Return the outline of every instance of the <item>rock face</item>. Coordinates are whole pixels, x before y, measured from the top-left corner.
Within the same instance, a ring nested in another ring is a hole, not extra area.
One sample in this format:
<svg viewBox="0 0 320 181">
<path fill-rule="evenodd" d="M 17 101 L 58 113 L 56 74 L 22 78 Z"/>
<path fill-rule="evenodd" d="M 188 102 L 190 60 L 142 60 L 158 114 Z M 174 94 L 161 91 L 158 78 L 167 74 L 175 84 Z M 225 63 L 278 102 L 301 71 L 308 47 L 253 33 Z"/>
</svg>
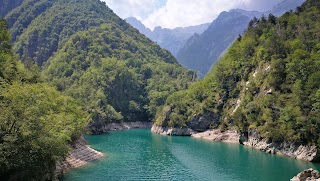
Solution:
<svg viewBox="0 0 320 181">
<path fill-rule="evenodd" d="M 317 170 L 313 170 L 312 168 L 305 170 L 301 172 L 296 176 L 291 179 L 290 181 L 320 181 L 320 175 L 318 171 Z"/>
<path fill-rule="evenodd" d="M 187 126 L 191 128 L 191 129 L 196 131 L 201 132 L 208 130 L 212 124 L 218 125 L 219 123 L 219 116 L 218 114 L 208 113 L 207 114 L 201 115 L 196 115 L 192 118 L 191 119 L 187 124 Z"/>
<path fill-rule="evenodd" d="M 178 128 L 166 127 L 158 126 L 154 124 L 151 129 L 152 132 L 163 135 L 181 136 L 190 136 L 194 133 L 195 133 L 192 129 L 188 128 Z"/>
<path fill-rule="evenodd" d="M 274 154 L 282 155 L 305 161 L 311 162 L 320 160 L 319 159 L 319 154 L 316 146 L 306 146 L 292 142 L 284 142 L 280 143 L 269 141 L 270 140 L 260 138 L 257 132 L 255 131 L 250 131 L 241 134 L 240 142 L 244 145 L 249 146 L 267 153 Z"/>
<path fill-rule="evenodd" d="M 92 134 L 100 134 L 111 131 L 120 130 L 124 130 L 140 128 L 151 128 L 152 126 L 152 122 L 122 122 L 120 123 L 111 123 L 106 125 L 100 126 L 98 126 L 90 127 L 90 132 L 91 130 Z"/>
<path fill-rule="evenodd" d="M 240 137 L 236 130 L 221 131 L 220 129 L 215 129 L 213 130 L 208 130 L 204 132 L 193 134 L 192 133 L 192 137 L 205 139 L 207 140 L 211 140 L 217 142 L 222 142 L 235 143 L 239 143 Z"/>
<path fill-rule="evenodd" d="M 104 156 L 104 154 L 93 149 L 88 146 L 83 138 L 81 138 L 77 140 L 71 145 L 72 149 L 72 150 L 67 158 L 56 165 L 56 169 L 55 174 L 57 178 L 63 176 L 64 172 L 72 168 L 76 168 L 84 165 L 89 162 L 100 158 Z"/>
</svg>

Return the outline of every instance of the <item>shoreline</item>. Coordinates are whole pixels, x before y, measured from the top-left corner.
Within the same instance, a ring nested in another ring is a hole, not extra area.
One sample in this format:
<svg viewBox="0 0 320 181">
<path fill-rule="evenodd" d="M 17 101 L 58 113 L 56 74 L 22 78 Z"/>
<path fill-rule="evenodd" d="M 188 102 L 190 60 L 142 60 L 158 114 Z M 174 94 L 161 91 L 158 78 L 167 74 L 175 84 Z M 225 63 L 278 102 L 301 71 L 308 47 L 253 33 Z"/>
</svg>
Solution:
<svg viewBox="0 0 320 181">
<path fill-rule="evenodd" d="M 92 134 L 95 135 L 103 134 L 112 131 L 116 131 L 132 129 L 149 128 L 151 128 L 153 124 L 152 122 L 143 122 L 140 121 L 136 122 L 127 122 L 111 123 L 101 126 L 97 128 L 93 126 L 89 127 L 91 128 L 89 129 Z"/>
<path fill-rule="evenodd" d="M 83 137 L 81 137 L 73 143 L 71 144 L 71 148 L 72 148 L 68 156 L 62 161 L 58 163 L 57 163 L 56 167 L 55 174 L 57 178 L 61 178 L 66 172 L 74 168 L 77 168 L 85 165 L 88 163 L 106 156 L 107 155 L 103 153 L 96 150 L 95 150 L 89 146 Z"/>
<path fill-rule="evenodd" d="M 86 140 L 82 137 L 80 138 L 70 145 L 71 146 L 71 150 L 68 156 L 62 161 L 58 163 L 57 163 L 56 167 L 55 174 L 57 178 L 62 178 L 64 174 L 65 173 L 70 170 L 76 168 L 81 167 L 95 160 L 100 159 L 105 156 L 107 155 L 92 148 L 87 144 Z M 111 123 L 109 124 L 104 126 L 104 129 L 108 131 L 106 131 L 101 134 L 112 131 L 117 131 L 133 129 L 146 128 L 151 128 L 152 124 L 152 122 L 124 122 L 120 123 Z"/>
<path fill-rule="evenodd" d="M 209 140 L 209 141 L 230 143 L 237 144 L 241 144 L 245 146 L 253 148 L 269 154 L 276 154 L 282 156 L 288 157 L 309 162 L 316 162 L 320 160 L 320 155 L 317 146 L 311 146 L 299 144 L 292 142 L 285 142 L 279 143 L 275 142 L 271 142 L 266 139 L 261 139 L 255 131 L 249 133 L 245 136 L 241 134 L 235 130 L 229 130 L 223 131 L 219 129 L 215 129 L 207 130 L 203 132 L 196 132 L 188 128 L 171 128 L 153 125 L 151 131 L 162 135 L 185 136 L 190 136 L 195 138 Z"/>
</svg>

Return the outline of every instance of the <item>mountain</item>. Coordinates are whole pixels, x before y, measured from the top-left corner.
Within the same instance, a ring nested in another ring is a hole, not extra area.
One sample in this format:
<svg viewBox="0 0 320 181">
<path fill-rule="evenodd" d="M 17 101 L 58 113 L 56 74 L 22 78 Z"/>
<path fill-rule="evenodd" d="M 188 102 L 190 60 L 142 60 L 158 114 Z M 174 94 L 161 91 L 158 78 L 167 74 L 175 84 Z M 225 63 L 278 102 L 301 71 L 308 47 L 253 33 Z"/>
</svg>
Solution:
<svg viewBox="0 0 320 181">
<path fill-rule="evenodd" d="M 305 2 L 307 0 L 286 0 L 276 5 L 272 10 L 265 13 L 263 14 L 267 15 L 271 13 L 272 14 L 276 16 L 280 16 L 287 12 L 287 11 L 292 10 L 294 11 L 299 6 Z"/>
<path fill-rule="evenodd" d="M 0 110 L 0 150 L 1 154 L 0 159 L 0 180 L 54 180 L 54 170 L 56 167 L 56 162 L 63 160 L 70 149 L 69 143 L 81 135 L 88 122 L 88 115 L 83 111 L 78 102 L 70 97 L 66 96 L 47 83 L 44 83 L 40 77 L 36 66 L 29 65 L 25 66 L 18 60 L 16 55 L 13 53 L 10 41 L 10 35 L 6 21 L 0 18 Z"/>
<path fill-rule="evenodd" d="M 254 139 L 253 146 L 263 141 L 267 144 L 274 145 L 268 148 L 278 148 L 285 145 L 294 145 L 295 149 L 302 145 L 316 145 L 319 149 L 320 143 L 320 41 L 319 35 L 320 23 L 320 0 L 308 0 L 294 12 L 287 12 L 280 18 L 270 15 L 266 18 L 252 20 L 243 36 L 235 41 L 209 74 L 202 80 L 192 85 L 186 90 L 177 92 L 168 98 L 162 112 L 159 112 L 155 123 L 167 130 L 172 130 L 167 127 L 178 129 L 174 133 L 178 134 L 182 132 L 188 128 L 198 131 L 205 131 L 210 128 L 218 128 L 223 131 L 230 130 L 235 130 Z"/>
<path fill-rule="evenodd" d="M 142 121 L 149 122 L 154 119 L 156 112 L 161 109 L 167 97 L 177 91 L 185 89 L 196 79 L 196 73 L 183 68 L 170 53 L 143 35 L 119 17 L 100 0 L 25 0 L 19 5 L 14 1 L 3 1 L 11 10 L 1 12 L 7 21 L 0 19 L 0 143 L 0 180 L 54 180 L 56 164 L 64 160 L 68 153 L 72 142 L 80 137 L 85 130 L 95 133 L 101 133 L 106 131 L 106 124 L 113 122 L 133 121 Z"/>
<path fill-rule="evenodd" d="M 98 0 L 40 0 L 26 0 L 18 7 L 14 9 L 6 15 L 14 44 L 13 49 L 25 64 L 35 63 L 40 67 L 42 76 L 48 81 L 52 83 L 63 93 L 76 99 L 81 102 L 84 110 L 91 115 L 90 130 L 97 133 L 102 131 L 105 124 L 117 121 L 151 121 L 158 110 L 164 103 L 167 96 L 178 90 L 187 88 L 190 82 L 196 78 L 194 72 L 184 69 L 168 51 L 163 49 L 140 33 L 116 15 L 102 2 Z"/>
<path fill-rule="evenodd" d="M 180 49 L 176 57 L 179 62 L 186 67 L 190 69 L 194 70 L 198 72 L 200 76 L 204 76 L 209 70 L 216 62 L 222 54 L 232 43 L 236 38 L 244 32 L 247 27 L 248 22 L 255 17 L 259 18 L 263 15 L 267 16 L 271 13 L 277 15 L 281 15 L 285 12 L 290 10 L 290 9 L 294 10 L 298 6 L 302 4 L 303 0 L 286 0 L 278 5 L 271 11 L 263 13 L 258 12 L 254 11 L 248 11 L 237 9 L 231 10 L 228 12 L 223 12 L 219 15 L 217 19 L 213 21 L 207 30 L 201 34 L 195 35 L 189 39 L 182 49 Z"/>
<path fill-rule="evenodd" d="M 140 32 L 141 33 L 145 35 L 152 40 L 157 43 L 163 48 L 168 50 L 175 56 L 176 56 L 178 51 L 181 49 L 188 39 L 189 38 L 196 33 L 200 34 L 206 30 L 208 28 L 209 24 L 204 24 L 182 28 L 181 27 L 172 29 L 163 28 L 161 27 L 157 27 L 152 31 L 144 26 L 141 21 L 140 21 L 133 17 L 131 17 L 126 19 L 127 22 L 135 28 L 139 30 Z"/>
<path fill-rule="evenodd" d="M 227 48 L 228 48 L 238 35 L 243 33 L 243 32 L 247 27 L 247 25 L 252 18 L 256 16 L 258 17 L 261 16 L 261 13 L 252 11 L 252 12 L 237 9 L 226 12 L 222 12 L 218 17 L 208 28 L 205 32 L 200 35 L 197 34 L 190 38 L 184 46 L 178 53 L 177 58 L 181 64 L 185 66 L 186 68 L 198 71 L 200 76 L 204 75 L 208 72 L 214 61 L 212 60 L 217 60 L 222 52 Z"/>
<path fill-rule="evenodd" d="M 145 25 L 140 21 L 133 17 L 128 17 L 130 18 L 126 18 L 125 21 L 138 30 L 139 30 L 139 32 L 150 38 L 151 38 L 152 31 L 149 28 L 145 27 Z"/>
</svg>

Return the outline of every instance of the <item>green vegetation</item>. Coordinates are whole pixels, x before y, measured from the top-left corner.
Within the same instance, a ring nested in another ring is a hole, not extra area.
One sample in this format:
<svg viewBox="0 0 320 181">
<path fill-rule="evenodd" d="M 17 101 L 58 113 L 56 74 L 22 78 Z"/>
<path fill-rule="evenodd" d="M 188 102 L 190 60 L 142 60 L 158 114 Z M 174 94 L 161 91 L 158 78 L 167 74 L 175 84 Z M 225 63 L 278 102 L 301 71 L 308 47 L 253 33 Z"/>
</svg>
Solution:
<svg viewBox="0 0 320 181">
<path fill-rule="evenodd" d="M 12 52 L 10 42 L 10 35 L 8 31 L 6 22 L 0 18 L 0 111 L 0 180 L 7 180 L 11 179 L 18 180 L 38 180 L 53 179 L 56 162 L 63 159 L 68 152 L 69 148 L 68 144 L 74 139 L 79 138 L 84 128 L 87 124 L 88 117 L 84 112 L 79 104 L 73 99 L 63 95 L 52 87 L 44 83 L 35 83 L 41 81 L 37 72 L 34 66 L 30 65 L 27 69 L 19 62 Z"/>
<path fill-rule="evenodd" d="M 96 0 L 85 0 L 81 1 L 77 0 L 61 0 L 57 1 L 53 0 L 26 0 L 21 6 L 15 9 L 6 16 L 15 42 L 15 46 L 14 48 L 23 61 L 25 61 L 29 59 L 35 61 L 39 66 L 46 62 L 53 53 L 60 49 L 69 38 L 71 36 L 79 31 L 84 31 L 91 27 L 98 26 L 104 23 L 117 22 L 122 28 L 126 29 L 128 25 L 118 17 L 114 15 L 110 9 L 106 8 L 103 2 Z"/>
<path fill-rule="evenodd" d="M 148 39 L 116 15 L 99 0 L 61 0 L 57 1 L 51 0 L 26 0 L 18 7 L 14 9 L 5 16 L 8 21 L 13 38 L 15 52 L 19 55 L 24 64 L 36 63 L 39 67 L 45 81 L 53 83 L 59 91 L 78 100 L 82 105 L 86 112 L 90 113 L 93 121 L 90 125 L 93 132 L 104 131 L 99 129 L 107 123 L 121 121 L 151 121 L 164 104 L 167 97 L 176 91 L 187 88 L 190 82 L 196 79 L 194 72 L 188 71 L 179 65 L 171 54 Z"/>
<path fill-rule="evenodd" d="M 179 65 L 171 54 L 148 39 L 117 16 L 99 0 L 24 0 L 20 5 L 5 1 L 7 7 L 13 7 L 11 12 L 2 12 L 8 22 L 12 38 L 8 32 L 7 23 L 1 19 L 0 24 L 0 148 L 0 180 L 12 179 L 21 180 L 51 180 L 54 176 L 55 165 L 67 155 L 69 148 L 69 143 L 78 138 L 87 126 L 96 132 L 107 123 L 119 121 L 151 121 L 164 104 L 167 97 L 176 91 L 187 88 L 190 82 L 196 78 L 194 72 L 188 71 Z M 18 54 L 23 63 L 19 61 L 14 51 Z M 10 40 L 14 43 L 13 49 Z"/>
<path fill-rule="evenodd" d="M 109 23 L 74 35 L 70 39 L 60 51 L 56 53 L 45 67 L 43 72 L 46 76 L 48 80 L 53 82 L 60 90 L 82 102 L 84 107 L 93 115 L 94 125 L 92 126 L 98 127 L 112 121 L 151 121 L 155 114 L 159 106 L 163 105 L 167 97 L 175 91 L 187 88 L 188 84 L 194 77 L 194 72 L 187 71 L 176 63 L 175 59 L 166 51 L 163 50 L 132 28 L 122 31 L 114 24 Z"/>
<path fill-rule="evenodd" d="M 157 118 L 156 123 L 160 125 L 179 126 L 184 126 L 196 115 L 202 115 L 210 113 L 220 116 L 220 122 L 218 126 L 223 129 L 236 128 L 243 131 L 250 130 L 257 130 L 261 136 L 276 141 L 293 141 L 308 144 L 320 144 L 320 112 L 319 108 L 320 102 L 320 21 L 320 2 L 316 0 L 308 0 L 294 12 L 289 12 L 279 18 L 270 15 L 266 18 L 255 19 L 250 22 L 247 32 L 233 44 L 225 56 L 221 58 L 212 72 L 201 81 L 194 84 L 187 90 L 178 92 L 168 98 L 165 107 Z M 168 120 L 164 121 L 163 116 L 169 113 Z"/>
</svg>

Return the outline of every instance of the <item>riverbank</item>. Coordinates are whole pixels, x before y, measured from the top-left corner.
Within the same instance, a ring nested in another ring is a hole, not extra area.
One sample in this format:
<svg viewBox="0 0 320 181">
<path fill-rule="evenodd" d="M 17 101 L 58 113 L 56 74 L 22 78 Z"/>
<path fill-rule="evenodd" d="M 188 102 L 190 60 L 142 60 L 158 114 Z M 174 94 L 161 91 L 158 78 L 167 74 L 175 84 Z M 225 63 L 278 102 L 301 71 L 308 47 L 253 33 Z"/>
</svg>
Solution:
<svg viewBox="0 0 320 181">
<path fill-rule="evenodd" d="M 90 162 L 103 157 L 105 155 L 104 154 L 91 148 L 82 137 L 71 144 L 72 151 L 71 149 L 69 156 L 63 161 L 57 164 L 55 174 L 58 178 L 62 177 L 64 173 L 70 169 L 80 167 Z"/>
<path fill-rule="evenodd" d="M 222 131 L 219 129 L 216 129 L 212 130 L 206 130 L 208 131 L 192 134 L 191 136 L 195 138 L 199 138 L 213 141 L 218 142 L 235 143 L 239 143 L 240 137 L 240 135 L 234 130 Z"/>
<path fill-rule="evenodd" d="M 112 131 L 126 130 L 131 129 L 142 129 L 151 128 L 153 124 L 152 122 L 122 122 L 118 123 L 112 123 L 105 125 L 97 127 L 93 126 L 90 127 L 90 130 L 92 134 L 97 134 L 95 135 L 101 134 Z"/>
<path fill-rule="evenodd" d="M 105 154 L 91 148 L 82 137 L 71 144 L 71 150 L 68 157 L 63 161 L 57 164 L 56 167 L 55 174 L 58 178 L 62 177 L 65 172 L 73 168 L 77 168 L 83 166 L 88 163 L 95 160 L 102 158 Z M 111 123 L 103 127 L 103 133 L 105 132 L 116 131 L 132 129 L 152 128 L 152 123 L 150 122 L 123 122 L 121 123 Z"/>
<path fill-rule="evenodd" d="M 311 162 L 319 161 L 320 156 L 318 150 L 316 146 L 311 146 L 298 144 L 293 142 L 284 142 L 280 143 L 268 141 L 267 139 L 261 139 L 257 133 L 253 131 L 245 134 L 241 134 L 235 130 L 231 130 L 223 131 L 219 129 L 208 130 L 203 132 L 196 132 L 188 128 L 172 128 L 164 127 L 153 125 L 151 131 L 160 134 L 164 135 L 185 136 L 191 136 L 195 138 L 204 139 L 219 142 L 233 143 L 242 144 L 249 147 L 271 154 L 275 154 L 293 158 L 300 160 Z"/>
<path fill-rule="evenodd" d="M 152 133 L 147 129 L 133 129 L 122 131 L 115 131 L 102 135 L 89 135 L 84 138 L 95 148 L 102 152 L 106 152 L 107 156 L 92 164 L 66 172 L 63 181 L 112 180 L 224 180 L 235 180 L 240 181 L 255 180 L 264 181 L 285 180 L 289 181 L 293 176 L 305 169 L 312 168 L 316 170 L 320 170 L 320 164 L 306 162 L 302 162 L 277 156 L 270 156 L 259 151 L 235 144 L 221 144 L 208 141 L 204 141 L 198 140 L 189 136 L 174 136 L 170 137 Z"/>
</svg>

